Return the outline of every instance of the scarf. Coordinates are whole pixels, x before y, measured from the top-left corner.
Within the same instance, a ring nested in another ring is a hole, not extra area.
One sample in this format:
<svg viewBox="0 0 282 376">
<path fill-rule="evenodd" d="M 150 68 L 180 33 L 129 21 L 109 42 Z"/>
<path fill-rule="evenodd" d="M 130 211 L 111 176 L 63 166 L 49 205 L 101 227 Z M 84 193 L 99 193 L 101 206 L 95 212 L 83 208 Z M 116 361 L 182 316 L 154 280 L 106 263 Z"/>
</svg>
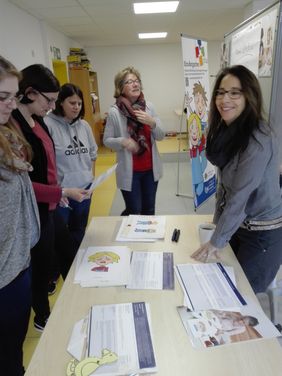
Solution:
<svg viewBox="0 0 282 376">
<path fill-rule="evenodd" d="M 209 161 L 214 165 L 221 169 L 223 169 L 228 163 L 240 150 L 240 145 L 237 144 L 236 140 L 238 140 L 237 134 L 238 130 L 238 126 L 237 121 L 232 122 L 228 127 L 222 119 L 220 123 L 212 137 L 208 136 L 207 140 L 206 149 L 206 156 Z"/>
<path fill-rule="evenodd" d="M 127 119 L 127 129 L 129 134 L 131 138 L 137 142 L 139 146 L 138 155 L 142 155 L 145 151 L 149 149 L 144 133 L 144 125 L 138 121 L 134 113 L 134 110 L 139 109 L 145 111 L 146 104 L 143 93 L 141 93 L 136 102 L 133 104 L 125 97 L 121 95 L 116 99 L 116 104 L 120 111 Z"/>
</svg>

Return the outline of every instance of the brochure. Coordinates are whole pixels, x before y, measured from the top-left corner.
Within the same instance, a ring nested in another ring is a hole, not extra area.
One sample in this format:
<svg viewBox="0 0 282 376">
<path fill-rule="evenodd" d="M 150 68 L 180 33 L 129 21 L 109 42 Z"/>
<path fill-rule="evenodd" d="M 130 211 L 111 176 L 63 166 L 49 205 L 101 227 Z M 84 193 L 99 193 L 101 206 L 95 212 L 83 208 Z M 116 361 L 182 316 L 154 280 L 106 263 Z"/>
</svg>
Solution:
<svg viewBox="0 0 282 376">
<path fill-rule="evenodd" d="M 224 266 L 220 263 L 208 263 L 204 264 L 179 264 L 175 266 L 175 271 L 180 284 L 184 292 L 188 308 L 192 311 L 211 309 L 228 310 L 233 310 L 238 311 L 242 306 L 247 304 L 245 300 L 237 289 Z"/>
<path fill-rule="evenodd" d="M 119 286 L 124 285 L 128 288 L 133 289 L 174 289 L 173 257 L 173 253 L 169 252 L 133 252 L 127 247 L 90 247 L 85 250 L 79 250 L 76 259 L 76 265 L 74 283 L 79 283 L 83 287 Z"/>
<path fill-rule="evenodd" d="M 76 325 L 72 334 L 68 347 L 68 351 L 73 357 L 80 356 L 80 358 L 73 359 L 67 367 L 75 372 L 78 369 L 85 367 L 89 370 L 95 371 L 95 375 L 113 376 L 139 374 L 149 373 L 157 371 L 151 331 L 150 309 L 148 304 L 144 302 L 138 302 L 136 303 L 131 303 L 107 305 L 95 305 L 91 307 L 88 320 L 87 337 L 85 334 L 85 320 L 81 320 Z"/>
<path fill-rule="evenodd" d="M 122 220 L 122 223 L 116 238 L 117 241 L 135 241 L 140 242 L 149 241 L 154 241 L 165 238 L 165 228 L 166 220 L 165 216 L 148 216 L 134 215 L 130 215 Z"/>
<path fill-rule="evenodd" d="M 177 307 L 177 309 L 187 333 L 189 336 L 193 346 L 197 348 L 209 348 L 234 343 L 264 338 L 272 338 L 281 336 L 281 334 L 263 312 L 260 308 L 251 304 L 241 307 L 240 312 L 219 310 L 212 310 L 191 311 L 186 307 Z"/>
<path fill-rule="evenodd" d="M 133 252 L 131 260 L 131 271 L 130 278 L 129 282 L 126 287 L 130 289 L 174 289 L 173 255 L 173 253 L 167 252 Z"/>
<path fill-rule="evenodd" d="M 80 263 L 76 270 L 74 282 L 76 283 L 80 283 L 82 287 L 114 286 L 125 285 L 128 283 L 130 275 L 130 264 L 131 250 L 125 246 L 101 247 L 90 247 L 85 250 L 83 255 L 77 258 Z"/>
</svg>

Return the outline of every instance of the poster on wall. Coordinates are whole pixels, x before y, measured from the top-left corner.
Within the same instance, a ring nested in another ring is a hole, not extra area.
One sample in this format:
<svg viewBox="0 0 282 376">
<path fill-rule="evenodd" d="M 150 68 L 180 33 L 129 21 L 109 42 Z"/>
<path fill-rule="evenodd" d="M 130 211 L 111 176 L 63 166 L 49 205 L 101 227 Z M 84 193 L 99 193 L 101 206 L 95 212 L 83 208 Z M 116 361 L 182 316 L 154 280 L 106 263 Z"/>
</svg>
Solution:
<svg viewBox="0 0 282 376">
<path fill-rule="evenodd" d="M 270 77 L 272 72 L 273 53 L 274 39 L 275 28 L 277 13 L 277 9 L 274 9 L 273 11 L 264 16 L 260 20 L 260 41 L 259 50 L 258 73 L 258 77 Z"/>
<path fill-rule="evenodd" d="M 259 57 L 260 33 L 260 21 L 256 21 L 237 33 L 233 35 L 231 40 L 230 65 L 234 65 L 239 64 L 243 65 L 252 71 L 256 76 L 258 75 Z"/>
<path fill-rule="evenodd" d="M 193 197 L 195 209 L 201 205 L 215 193 L 216 189 L 216 176 L 215 169 L 207 159 L 205 153 L 208 118 L 208 112 L 210 96 L 209 85 L 208 57 L 207 52 L 207 41 L 194 39 L 181 34 L 183 59 L 185 90 L 185 103 L 187 118 L 187 126 L 189 142 L 189 150 L 192 172 Z"/>
</svg>

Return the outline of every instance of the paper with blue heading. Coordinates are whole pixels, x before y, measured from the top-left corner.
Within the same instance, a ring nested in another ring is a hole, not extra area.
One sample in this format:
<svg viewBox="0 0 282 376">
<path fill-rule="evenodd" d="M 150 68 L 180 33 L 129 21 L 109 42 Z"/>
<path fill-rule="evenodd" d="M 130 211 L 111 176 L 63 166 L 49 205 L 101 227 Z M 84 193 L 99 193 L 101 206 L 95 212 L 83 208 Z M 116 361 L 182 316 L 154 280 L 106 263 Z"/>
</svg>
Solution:
<svg viewBox="0 0 282 376">
<path fill-rule="evenodd" d="M 231 310 L 238 311 L 243 306 L 247 304 L 245 300 L 237 289 L 228 273 L 221 263 L 207 263 L 205 264 L 179 264 L 175 266 L 175 270 L 177 277 L 185 295 L 187 306 L 191 311 L 208 309 Z"/>
<path fill-rule="evenodd" d="M 87 340 L 84 353 L 73 345 L 79 343 L 79 332 L 76 327 L 76 337 L 72 336 L 68 349 L 72 356 L 82 356 L 79 360 L 89 357 L 94 357 L 99 358 L 101 353 L 106 351 L 115 355 L 115 361 L 102 365 L 95 370 L 95 375 L 114 376 L 136 374 L 146 374 L 157 371 L 151 331 L 150 312 L 149 304 L 142 302 L 133 303 L 102 305 L 95 305 L 91 307 L 89 316 Z M 85 329 L 81 335 L 85 337 Z M 84 340 L 80 340 L 81 345 Z"/>
<path fill-rule="evenodd" d="M 174 289 L 174 281 L 173 258 L 173 253 L 167 252 L 133 252 L 131 260 L 131 270 L 130 279 L 126 287 L 130 289 Z"/>
</svg>

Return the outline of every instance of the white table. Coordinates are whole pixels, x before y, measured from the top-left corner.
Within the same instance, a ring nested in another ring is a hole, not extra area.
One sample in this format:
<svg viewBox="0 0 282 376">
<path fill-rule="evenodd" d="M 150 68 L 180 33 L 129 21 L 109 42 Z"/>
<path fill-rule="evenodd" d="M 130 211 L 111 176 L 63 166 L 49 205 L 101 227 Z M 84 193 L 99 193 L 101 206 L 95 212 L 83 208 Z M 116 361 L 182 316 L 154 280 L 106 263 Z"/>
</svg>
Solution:
<svg viewBox="0 0 282 376">
<path fill-rule="evenodd" d="M 240 343 L 202 350 L 195 350 L 192 346 L 175 308 L 183 303 L 183 293 L 176 279 L 175 284 L 175 291 L 159 291 L 149 290 L 137 291 L 125 289 L 124 287 L 100 288 L 82 288 L 78 285 L 73 284 L 74 269 L 73 265 L 60 294 L 27 370 L 26 376 L 62 376 L 66 374 L 66 368 L 71 357 L 66 350 L 74 323 L 86 316 L 91 305 L 98 304 L 105 304 L 144 301 L 150 303 L 151 311 L 153 339 L 159 376 L 249 376 L 282 376 L 282 350 L 277 339 L 266 339 Z M 191 215 L 167 216 L 167 226 L 165 240 L 152 243 L 127 243 L 132 250 L 170 251 L 174 253 L 174 263 L 180 263 L 193 262 L 189 256 L 199 245 L 197 229 L 199 223 L 212 220 L 210 216 Z M 120 245 L 125 243 L 114 242 L 122 217 L 97 217 L 92 220 L 81 247 L 94 246 Z M 238 288 L 245 296 L 255 298 L 250 286 L 229 246 L 224 252 L 222 258 L 223 264 L 234 266 Z M 174 228 L 180 228 L 181 235 L 178 243 L 171 242 L 171 236 Z"/>
</svg>

